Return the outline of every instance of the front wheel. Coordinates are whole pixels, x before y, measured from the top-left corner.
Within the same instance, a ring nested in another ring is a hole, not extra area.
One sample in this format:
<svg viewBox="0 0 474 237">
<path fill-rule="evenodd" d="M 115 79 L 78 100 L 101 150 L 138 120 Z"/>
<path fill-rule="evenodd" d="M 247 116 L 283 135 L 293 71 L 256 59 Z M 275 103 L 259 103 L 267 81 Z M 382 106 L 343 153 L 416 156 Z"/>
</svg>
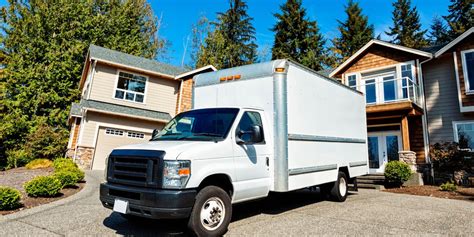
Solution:
<svg viewBox="0 0 474 237">
<path fill-rule="evenodd" d="M 222 189 L 216 186 L 209 186 L 202 189 L 198 194 L 188 222 L 188 227 L 198 236 L 221 236 L 227 232 L 227 229 L 231 219 L 232 213 L 231 199 L 227 193 Z"/>
<path fill-rule="evenodd" d="M 343 172 L 339 172 L 338 175 L 336 182 L 334 182 L 333 186 L 330 192 L 331 198 L 336 201 L 340 202 L 344 202 L 346 200 L 348 193 L 348 180 L 346 174 Z"/>
</svg>

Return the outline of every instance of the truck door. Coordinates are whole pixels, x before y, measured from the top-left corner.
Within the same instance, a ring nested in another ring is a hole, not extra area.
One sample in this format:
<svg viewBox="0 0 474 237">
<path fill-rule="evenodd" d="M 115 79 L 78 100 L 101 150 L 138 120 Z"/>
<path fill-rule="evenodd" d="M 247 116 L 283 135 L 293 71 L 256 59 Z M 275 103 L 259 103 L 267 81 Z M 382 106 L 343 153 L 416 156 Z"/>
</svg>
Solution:
<svg viewBox="0 0 474 237">
<path fill-rule="evenodd" d="M 235 195 L 234 200 L 240 200 L 259 197 L 263 197 L 267 195 L 269 191 L 270 182 L 269 177 L 269 149 L 269 145 L 264 141 L 267 139 L 262 120 L 262 113 L 255 111 L 245 111 L 242 115 L 234 133 L 234 152 L 235 174 L 236 179 L 235 186 Z M 256 132 L 261 134 L 255 134 Z"/>
</svg>

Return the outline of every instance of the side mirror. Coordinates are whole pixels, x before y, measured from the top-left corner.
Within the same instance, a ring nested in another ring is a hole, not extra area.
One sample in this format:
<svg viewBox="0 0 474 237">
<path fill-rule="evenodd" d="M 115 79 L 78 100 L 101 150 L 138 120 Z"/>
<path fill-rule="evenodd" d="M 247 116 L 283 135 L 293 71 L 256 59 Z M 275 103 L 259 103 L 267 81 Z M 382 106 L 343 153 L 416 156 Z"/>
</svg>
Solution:
<svg viewBox="0 0 474 237">
<path fill-rule="evenodd" d="M 237 143 L 241 145 L 244 144 L 249 144 L 258 143 L 263 141 L 262 130 L 261 132 L 261 127 L 257 125 L 254 126 L 253 125 L 249 131 L 239 131 L 237 135 Z M 250 139 L 244 139 L 242 138 L 246 135 L 250 135 Z"/>
<path fill-rule="evenodd" d="M 152 137 L 152 139 L 157 135 L 159 135 L 157 134 L 161 131 L 160 130 L 155 128 L 152 133 L 151 139 Z"/>
<path fill-rule="evenodd" d="M 251 135 L 251 139 L 253 143 L 258 143 L 263 141 L 262 130 L 261 132 L 261 127 L 257 125 L 253 126 L 252 125 L 251 131 L 252 131 Z"/>
</svg>

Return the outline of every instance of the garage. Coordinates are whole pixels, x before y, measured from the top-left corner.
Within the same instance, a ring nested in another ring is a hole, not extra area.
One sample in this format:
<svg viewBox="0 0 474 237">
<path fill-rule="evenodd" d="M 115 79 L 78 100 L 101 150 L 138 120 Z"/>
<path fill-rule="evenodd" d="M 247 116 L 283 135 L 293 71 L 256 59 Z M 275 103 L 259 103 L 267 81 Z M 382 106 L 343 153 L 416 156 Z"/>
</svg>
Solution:
<svg viewBox="0 0 474 237">
<path fill-rule="evenodd" d="M 109 127 L 99 127 L 93 160 L 92 165 L 92 169 L 97 170 L 105 170 L 105 161 L 107 157 L 114 148 L 126 145 L 147 142 L 151 137 L 151 133 L 142 132 L 138 131 L 133 131 Z"/>
</svg>

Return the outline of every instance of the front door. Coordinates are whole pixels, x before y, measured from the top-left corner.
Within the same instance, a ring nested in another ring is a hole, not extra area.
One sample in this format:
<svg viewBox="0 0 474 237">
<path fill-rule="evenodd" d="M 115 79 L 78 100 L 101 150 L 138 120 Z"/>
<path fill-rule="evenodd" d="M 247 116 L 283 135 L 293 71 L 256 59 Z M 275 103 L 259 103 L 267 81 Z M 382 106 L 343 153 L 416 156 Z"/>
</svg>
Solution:
<svg viewBox="0 0 474 237">
<path fill-rule="evenodd" d="M 369 163 L 370 173 L 383 173 L 386 163 L 390 161 L 398 160 L 399 158 L 398 153 L 401 147 L 401 137 L 399 131 L 388 131 L 386 132 L 380 132 L 368 133 L 368 143 Z"/>
<path fill-rule="evenodd" d="M 240 118 L 238 125 L 233 135 L 234 137 L 234 156 L 235 178 L 233 181 L 235 188 L 239 190 L 234 197 L 234 201 L 242 200 L 254 197 L 263 197 L 268 194 L 270 185 L 270 180 L 269 163 L 271 148 L 268 141 L 272 137 L 266 137 L 267 131 L 264 115 L 258 111 L 245 111 Z M 260 141 L 252 141 L 252 137 L 249 133 L 255 125 L 261 127 L 261 134 L 262 136 Z"/>
</svg>

